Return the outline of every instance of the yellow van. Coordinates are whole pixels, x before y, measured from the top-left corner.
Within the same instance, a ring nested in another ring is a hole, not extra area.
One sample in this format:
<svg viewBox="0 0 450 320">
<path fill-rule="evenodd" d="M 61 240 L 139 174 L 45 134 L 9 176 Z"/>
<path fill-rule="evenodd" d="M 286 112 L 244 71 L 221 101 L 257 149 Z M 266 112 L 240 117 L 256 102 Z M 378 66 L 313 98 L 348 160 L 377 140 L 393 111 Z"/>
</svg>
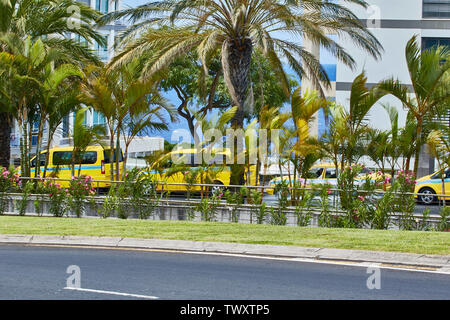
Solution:
<svg viewBox="0 0 450 320">
<path fill-rule="evenodd" d="M 161 183 L 159 190 L 175 192 L 188 192 L 189 175 L 195 170 L 202 170 L 201 176 L 199 172 L 195 180 L 192 184 L 214 184 L 219 186 L 209 189 L 213 190 L 222 186 L 230 185 L 231 175 L 230 165 L 226 165 L 226 157 L 230 151 L 225 149 L 220 151 L 215 150 L 211 152 L 211 156 L 214 160 L 213 164 L 203 166 L 198 164 L 196 157 L 197 149 L 182 149 L 173 151 L 166 155 L 166 161 L 161 161 L 159 165 L 152 164 L 147 170 L 143 170 L 142 173 L 145 176 L 149 176 Z M 245 184 L 256 185 L 256 180 L 257 174 L 255 165 L 251 165 L 250 168 L 245 170 Z M 201 186 L 191 186 L 190 192 L 201 192 Z M 179 170 L 174 169 L 174 161 L 180 165 Z"/>
<path fill-rule="evenodd" d="M 85 176 L 91 176 L 94 181 L 99 180 L 103 181 L 110 180 L 111 167 L 110 160 L 110 149 L 99 146 L 91 146 L 86 149 L 81 158 L 81 167 L 79 163 L 75 163 L 75 176 L 78 176 L 78 170 L 81 168 L 80 175 Z M 50 149 L 49 161 L 46 173 L 46 178 L 57 178 L 70 180 L 72 176 L 71 166 L 73 147 L 59 147 Z M 45 166 L 45 161 L 47 152 L 46 150 L 40 153 L 40 176 L 43 177 Z M 36 177 L 37 156 L 31 159 L 30 169 L 31 177 Z M 99 183 L 94 183 L 93 187 L 103 189 L 107 189 L 111 186 L 111 182 L 101 182 Z M 120 176 L 122 175 L 123 165 L 123 155 L 121 149 L 119 157 L 119 168 Z M 64 186 L 69 186 L 69 181 L 62 181 L 58 183 Z M 116 155 L 114 151 L 114 162 L 116 159 Z M 18 169 L 20 173 L 20 167 Z"/>
<path fill-rule="evenodd" d="M 306 188 L 314 184 L 324 184 L 326 183 L 332 186 L 337 186 L 337 171 L 335 165 L 332 163 L 322 163 L 313 165 L 309 171 L 309 177 L 310 177 L 307 181 Z M 385 178 L 377 173 L 371 173 L 368 168 L 363 168 L 359 175 L 355 179 L 362 181 L 368 177 L 374 180 L 380 181 Z M 269 186 L 274 187 L 282 181 L 293 182 L 293 174 L 290 180 L 288 176 L 279 177 L 274 179 L 270 181 Z M 266 190 L 268 194 L 273 195 L 274 193 L 274 188 L 269 188 Z M 303 179 L 297 177 L 297 183 L 303 182 Z M 388 174 L 385 174 L 384 177 L 392 177 Z"/>
<path fill-rule="evenodd" d="M 442 180 L 441 171 L 439 170 L 434 173 L 430 175 L 425 176 L 419 179 L 417 179 L 414 193 L 421 195 L 415 195 L 416 199 L 420 202 L 427 205 L 434 203 L 438 200 L 442 200 L 443 197 L 436 196 L 437 194 L 441 195 L 443 194 L 442 185 Z M 450 168 L 446 168 L 444 171 L 444 195 L 450 195 Z M 449 201 L 450 197 L 446 197 L 446 200 Z"/>
</svg>

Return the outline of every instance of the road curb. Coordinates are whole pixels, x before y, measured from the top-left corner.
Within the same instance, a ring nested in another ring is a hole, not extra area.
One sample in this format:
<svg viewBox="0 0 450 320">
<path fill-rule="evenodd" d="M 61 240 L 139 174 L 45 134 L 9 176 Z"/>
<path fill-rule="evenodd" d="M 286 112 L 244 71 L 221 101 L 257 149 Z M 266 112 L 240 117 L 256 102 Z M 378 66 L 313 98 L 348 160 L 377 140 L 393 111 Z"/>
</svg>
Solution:
<svg viewBox="0 0 450 320">
<path fill-rule="evenodd" d="M 450 255 L 435 255 L 372 251 L 341 249 L 303 247 L 234 243 L 178 240 L 111 237 L 60 236 L 42 235 L 32 235 L 0 234 L 0 244 L 47 245 L 87 246 L 92 247 L 135 249 L 146 249 L 209 253 L 232 254 L 263 257 L 297 259 L 306 259 L 324 261 L 376 264 L 387 267 L 392 266 L 412 268 L 425 268 L 450 274 Z"/>
</svg>

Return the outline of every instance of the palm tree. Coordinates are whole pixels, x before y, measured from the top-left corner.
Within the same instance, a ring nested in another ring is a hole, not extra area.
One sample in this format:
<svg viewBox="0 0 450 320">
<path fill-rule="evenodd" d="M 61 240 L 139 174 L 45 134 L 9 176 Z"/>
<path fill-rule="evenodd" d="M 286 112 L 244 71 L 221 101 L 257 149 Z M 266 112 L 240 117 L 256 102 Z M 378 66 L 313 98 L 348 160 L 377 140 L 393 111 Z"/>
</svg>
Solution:
<svg viewBox="0 0 450 320">
<path fill-rule="evenodd" d="M 355 78 L 352 84 L 350 95 L 349 108 L 348 110 L 343 111 L 342 117 L 344 121 L 343 123 L 346 132 L 340 132 L 344 134 L 343 138 L 345 145 L 341 159 L 340 170 L 344 170 L 345 164 L 351 164 L 361 156 L 361 152 L 364 147 L 364 137 L 369 129 L 367 120 L 367 116 L 371 108 L 387 93 L 375 87 L 370 89 L 366 88 L 367 78 L 364 72 Z"/>
<path fill-rule="evenodd" d="M 197 0 L 165 0 L 156 2 L 151 2 L 133 9 L 128 9 L 107 15 L 100 20 L 101 24 L 127 16 L 134 24 L 123 36 L 124 49 L 113 60 L 113 66 L 125 64 L 136 57 L 140 57 L 142 61 L 143 77 L 151 76 L 172 63 L 178 57 L 195 49 L 204 67 L 204 73 L 208 70 L 207 65 L 216 52 L 220 52 L 225 83 L 234 106 L 238 107 L 233 123 L 233 129 L 243 129 L 244 115 L 252 106 L 253 87 L 249 77 L 251 61 L 255 50 L 261 51 L 277 73 L 286 93 L 290 92 L 288 79 L 281 60 L 285 59 L 298 76 L 302 78 L 306 74 L 311 75 L 314 84 L 324 83 L 329 85 L 329 78 L 317 59 L 299 44 L 300 39 L 305 36 L 313 42 L 325 48 L 347 66 L 354 67 L 355 62 L 345 49 L 332 39 L 329 34 L 337 34 L 346 35 L 360 47 L 376 58 L 380 56 L 380 44 L 351 11 L 336 3 L 326 0 L 215 0 L 211 1 Z M 243 182 L 242 172 L 237 167 L 233 174 L 233 183 L 238 184 Z M 367 7 L 367 3 L 362 0 L 347 0 L 358 6 Z M 293 36 L 294 40 L 282 40 L 281 34 Z M 172 26 L 168 28 L 152 28 L 159 27 L 170 22 Z"/>
<path fill-rule="evenodd" d="M 381 82 L 378 86 L 381 90 L 398 98 L 416 121 L 416 129 L 413 138 L 416 144 L 413 147 L 415 159 L 414 160 L 414 174 L 417 175 L 419 162 L 419 157 L 422 145 L 425 143 L 424 132 L 426 121 L 430 119 L 435 115 L 438 108 L 443 105 L 448 105 L 450 98 L 449 74 L 450 66 L 450 50 L 445 47 L 432 48 L 421 51 L 421 47 L 418 43 L 417 34 L 408 41 L 405 51 L 406 61 L 412 84 L 412 91 L 405 85 L 394 79 L 389 79 Z M 409 170 L 410 164 L 410 158 L 407 158 L 406 169 Z"/>
<path fill-rule="evenodd" d="M 141 109 L 137 108 L 130 111 L 123 121 L 121 129 L 125 145 L 124 160 L 123 164 L 124 168 L 122 178 L 123 179 L 126 172 L 126 166 L 128 158 L 128 153 L 129 147 L 132 142 L 137 136 L 155 131 L 163 131 L 168 130 L 168 126 L 167 121 L 161 111 L 164 110 L 172 110 L 167 105 L 166 100 L 160 96 L 155 91 L 149 100 L 143 101 Z M 155 106 L 152 108 L 149 106 Z"/>
<path fill-rule="evenodd" d="M 329 37 L 326 33 L 346 34 L 361 47 L 375 57 L 379 57 L 381 46 L 372 34 L 368 32 L 354 14 L 341 5 L 327 1 L 307 0 L 300 1 L 250 0 L 180 1 L 168 0 L 156 2 L 151 2 L 133 9 L 128 9 L 107 15 L 99 19 L 101 23 L 128 16 L 132 22 L 140 22 L 132 27 L 123 35 L 126 46 L 123 52 L 114 59 L 116 63 L 123 63 L 137 56 L 143 56 L 147 60 L 144 67 L 144 75 L 152 74 L 173 61 L 178 56 L 196 48 L 205 67 L 215 51 L 220 50 L 225 80 L 234 105 L 239 107 L 235 120 L 242 128 L 244 105 L 251 86 L 249 79 L 250 62 L 255 49 L 259 49 L 271 63 L 272 67 L 282 75 L 280 79 L 288 89 L 288 81 L 279 57 L 285 57 L 291 66 L 301 78 L 307 70 L 317 83 L 321 80 L 329 81 L 321 65 L 313 56 L 294 41 L 288 41 L 275 37 L 276 33 L 288 33 L 300 38 L 305 35 L 310 39 L 328 49 L 341 61 L 347 65 L 354 66 L 354 61 L 341 46 Z M 180 24 L 182 28 L 157 29 L 149 28 L 157 24 L 167 24 L 168 21 Z M 349 0 L 355 4 L 366 7 L 365 1 Z M 145 32 L 136 40 L 131 42 L 140 32 Z M 298 58 L 302 59 L 304 65 L 298 64 Z"/>
<path fill-rule="evenodd" d="M 40 85 L 39 76 L 45 66 L 54 61 L 54 55 L 48 55 L 45 46 L 39 38 L 35 43 L 29 37 L 23 41 L 18 40 L 12 47 L 10 39 L 0 38 L 0 43 L 7 43 L 12 52 L 0 52 L 0 66 L 7 75 L 7 90 L 3 90 L 3 97 L 4 105 L 8 106 L 9 116 L 13 116 L 17 120 L 21 134 L 20 144 L 21 154 L 21 165 L 22 175 L 27 177 L 30 173 L 29 166 L 30 154 L 28 141 L 29 133 L 31 130 L 32 119 L 33 107 L 37 105 L 39 101 L 37 93 Z"/>
<path fill-rule="evenodd" d="M 69 112 L 75 111 L 80 108 L 80 100 L 78 99 L 80 84 L 72 82 L 59 89 L 58 99 L 54 100 L 54 104 L 50 110 L 47 119 L 47 146 L 45 164 L 44 168 L 43 177 L 45 178 L 47 174 L 47 170 L 49 162 L 50 149 L 54 135 L 58 130 L 65 117 L 71 113 Z"/>
<path fill-rule="evenodd" d="M 67 33 L 72 33 L 89 41 L 95 41 L 101 44 L 105 44 L 105 40 L 92 26 L 93 22 L 100 17 L 100 13 L 75 0 L 1 0 L 0 5 L 0 37 L 16 38 L 23 40 L 29 36 L 33 42 L 40 38 L 48 46 L 59 50 L 67 56 L 80 63 L 87 60 L 92 62 L 99 63 L 99 59 L 84 45 L 74 40 L 65 38 Z M 0 140 L 0 165 L 8 166 L 10 159 L 10 134 L 13 119 L 10 114 L 12 107 L 3 103 L 0 107 L 0 132 L 5 133 Z M 75 5 L 79 10 L 79 21 L 73 21 L 73 12 L 71 8 Z M 11 51 L 7 43 L 3 42 L 0 46 L 0 51 Z"/>
<path fill-rule="evenodd" d="M 272 141 L 272 130 L 281 130 L 284 126 L 287 121 L 292 117 L 290 112 L 281 113 L 279 107 L 271 107 L 266 105 L 261 108 L 258 119 L 259 124 L 259 128 L 266 131 L 267 133 L 266 137 L 268 141 Z M 263 160 L 258 157 L 256 171 L 259 177 L 261 162 L 264 166 L 264 172 L 261 184 L 263 187 L 265 183 L 265 178 L 267 170 L 269 164 L 269 160 L 268 155 L 272 153 L 270 151 L 268 145 L 265 151 Z M 262 146 L 262 141 L 260 141 L 260 149 Z M 265 189 L 261 189 L 262 194 Z"/>
<path fill-rule="evenodd" d="M 80 98 L 87 106 L 93 107 L 96 111 L 101 113 L 105 117 L 110 140 L 110 150 L 111 180 L 114 180 L 114 147 L 117 153 L 120 152 L 120 136 L 122 132 L 124 122 L 129 114 L 137 114 L 143 111 L 143 107 L 147 107 L 147 112 L 151 111 L 150 107 L 154 108 L 155 112 L 167 111 L 172 121 L 174 118 L 174 113 L 170 106 L 158 95 L 157 90 L 158 81 L 154 78 L 143 80 L 139 79 L 136 75 L 136 70 L 137 64 L 132 62 L 118 69 L 109 71 L 105 67 L 89 66 L 86 71 L 86 81 L 82 82 Z M 120 180 L 119 165 L 119 158 L 117 155 L 115 178 Z"/>
<path fill-rule="evenodd" d="M 71 64 L 63 64 L 55 68 L 53 63 L 49 63 L 44 69 L 39 78 L 40 86 L 39 84 L 38 92 L 40 99 L 38 108 L 37 119 L 39 126 L 37 138 L 37 145 L 36 154 L 39 155 L 44 131 L 44 125 L 48 123 L 49 118 L 54 109 L 60 107 L 60 101 L 65 93 L 60 90 L 63 82 L 66 81 L 70 83 L 70 85 L 74 85 L 74 81 L 68 81 L 68 78 L 73 77 L 81 78 L 84 76 L 79 68 Z M 40 176 L 40 166 L 36 166 L 36 171 L 35 175 L 36 177 Z M 48 147 L 50 146 L 49 140 L 47 141 Z"/>
<path fill-rule="evenodd" d="M 71 162 L 71 168 L 72 176 L 75 176 L 75 166 L 76 162 L 79 165 L 78 170 L 78 177 L 81 173 L 82 158 L 88 147 L 95 144 L 99 144 L 101 142 L 101 138 L 104 134 L 104 127 L 100 125 L 89 127 L 84 124 L 85 120 L 86 113 L 88 110 L 88 108 L 82 108 L 76 112 L 73 129 L 73 149 Z"/>
</svg>

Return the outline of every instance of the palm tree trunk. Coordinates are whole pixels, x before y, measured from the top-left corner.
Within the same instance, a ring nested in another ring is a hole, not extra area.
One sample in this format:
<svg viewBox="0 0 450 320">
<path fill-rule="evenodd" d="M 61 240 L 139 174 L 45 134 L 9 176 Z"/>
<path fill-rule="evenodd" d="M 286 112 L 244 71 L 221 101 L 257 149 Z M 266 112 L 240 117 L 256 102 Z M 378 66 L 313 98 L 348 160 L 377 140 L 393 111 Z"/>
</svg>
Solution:
<svg viewBox="0 0 450 320">
<path fill-rule="evenodd" d="M 0 166 L 7 168 L 9 167 L 10 163 L 11 151 L 10 147 L 11 127 L 11 118 L 9 114 L 1 112 L 0 115 Z"/>
<path fill-rule="evenodd" d="M 50 148 L 52 140 L 53 134 L 49 127 L 47 141 L 47 148 L 45 164 L 44 169 L 43 176 L 45 179 L 47 171 L 49 162 L 50 152 Z"/>
<path fill-rule="evenodd" d="M 116 155 L 116 180 L 119 181 L 120 181 L 120 150 L 121 152 L 120 143 L 120 130 L 118 130 L 117 134 L 116 147 L 116 151 L 115 149 Z"/>
<path fill-rule="evenodd" d="M 224 77 L 226 85 L 232 101 L 233 105 L 239 107 L 232 121 L 232 127 L 234 130 L 243 129 L 245 111 L 244 109 L 250 85 L 250 66 L 253 47 L 251 39 L 247 38 L 243 39 L 236 39 L 224 41 L 222 48 L 222 65 L 224 72 Z M 234 141 L 234 159 L 233 163 L 230 167 L 231 171 L 231 184 L 236 185 L 243 185 L 245 182 L 245 172 L 240 165 L 237 164 L 237 141 Z"/>
<path fill-rule="evenodd" d="M 110 152 L 109 150 L 110 156 L 110 160 L 109 158 L 110 166 L 110 180 L 113 181 L 114 181 L 114 144 L 114 137 L 113 132 L 110 132 Z"/>
<path fill-rule="evenodd" d="M 418 142 L 420 142 L 419 139 L 421 139 L 422 129 L 422 119 L 418 119 L 417 125 L 417 129 L 415 138 L 416 144 L 415 154 L 414 165 L 414 174 L 416 178 L 417 176 L 419 163 L 419 159 L 421 148 L 421 143 Z"/>
</svg>

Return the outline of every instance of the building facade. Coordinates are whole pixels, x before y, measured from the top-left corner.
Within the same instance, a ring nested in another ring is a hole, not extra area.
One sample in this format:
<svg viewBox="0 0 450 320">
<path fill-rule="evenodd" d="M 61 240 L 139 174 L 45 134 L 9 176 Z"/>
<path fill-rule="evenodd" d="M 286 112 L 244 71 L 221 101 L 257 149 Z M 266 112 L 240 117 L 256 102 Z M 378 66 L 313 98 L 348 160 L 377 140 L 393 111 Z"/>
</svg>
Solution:
<svg viewBox="0 0 450 320">
<path fill-rule="evenodd" d="M 356 69 L 352 70 L 337 62 L 336 71 L 336 102 L 346 106 L 349 100 L 351 84 L 357 75 L 365 70 L 368 80 L 368 86 L 372 86 L 383 80 L 392 77 L 398 79 L 404 84 L 412 86 L 405 58 L 405 49 L 407 42 L 416 34 L 424 49 L 439 45 L 450 45 L 450 0 L 366 0 L 370 6 L 366 9 L 349 4 L 344 1 L 339 0 L 339 2 L 351 9 L 367 26 L 380 42 L 384 49 L 381 59 L 377 61 L 345 38 L 339 39 L 340 45 L 344 46 L 357 63 Z M 384 130 L 390 129 L 390 123 L 388 115 L 381 104 L 389 104 L 396 107 L 399 112 L 399 126 L 405 126 L 407 112 L 396 98 L 386 95 L 370 112 L 370 122 L 373 127 Z M 423 176 L 434 170 L 434 160 L 424 151 L 420 157 L 418 177 Z"/>
<path fill-rule="evenodd" d="M 120 20 L 99 28 L 98 31 L 104 36 L 107 41 L 107 45 L 103 46 L 96 43 L 91 44 L 91 49 L 94 50 L 103 62 L 108 62 L 114 55 L 114 45 L 115 39 L 119 31 L 125 29 L 125 26 Z M 52 146 L 62 146 L 70 144 L 70 131 L 73 125 L 75 115 L 72 113 L 65 118 L 53 138 Z M 107 13 L 115 11 L 119 9 L 121 5 L 121 0 L 77 0 L 102 13 Z M 20 160 L 19 137 L 19 133 L 20 131 L 16 123 L 12 128 L 11 137 L 11 160 L 16 163 Z M 90 125 L 105 124 L 105 120 L 102 115 L 92 110 L 91 110 L 86 113 L 86 125 Z M 38 124 L 36 124 L 33 129 L 33 135 L 31 139 L 31 153 L 35 152 L 36 148 Z M 77 38 L 75 34 L 68 34 L 67 37 L 77 41 L 84 41 L 84 39 Z M 47 146 L 47 134 L 44 129 L 42 145 Z"/>
</svg>

